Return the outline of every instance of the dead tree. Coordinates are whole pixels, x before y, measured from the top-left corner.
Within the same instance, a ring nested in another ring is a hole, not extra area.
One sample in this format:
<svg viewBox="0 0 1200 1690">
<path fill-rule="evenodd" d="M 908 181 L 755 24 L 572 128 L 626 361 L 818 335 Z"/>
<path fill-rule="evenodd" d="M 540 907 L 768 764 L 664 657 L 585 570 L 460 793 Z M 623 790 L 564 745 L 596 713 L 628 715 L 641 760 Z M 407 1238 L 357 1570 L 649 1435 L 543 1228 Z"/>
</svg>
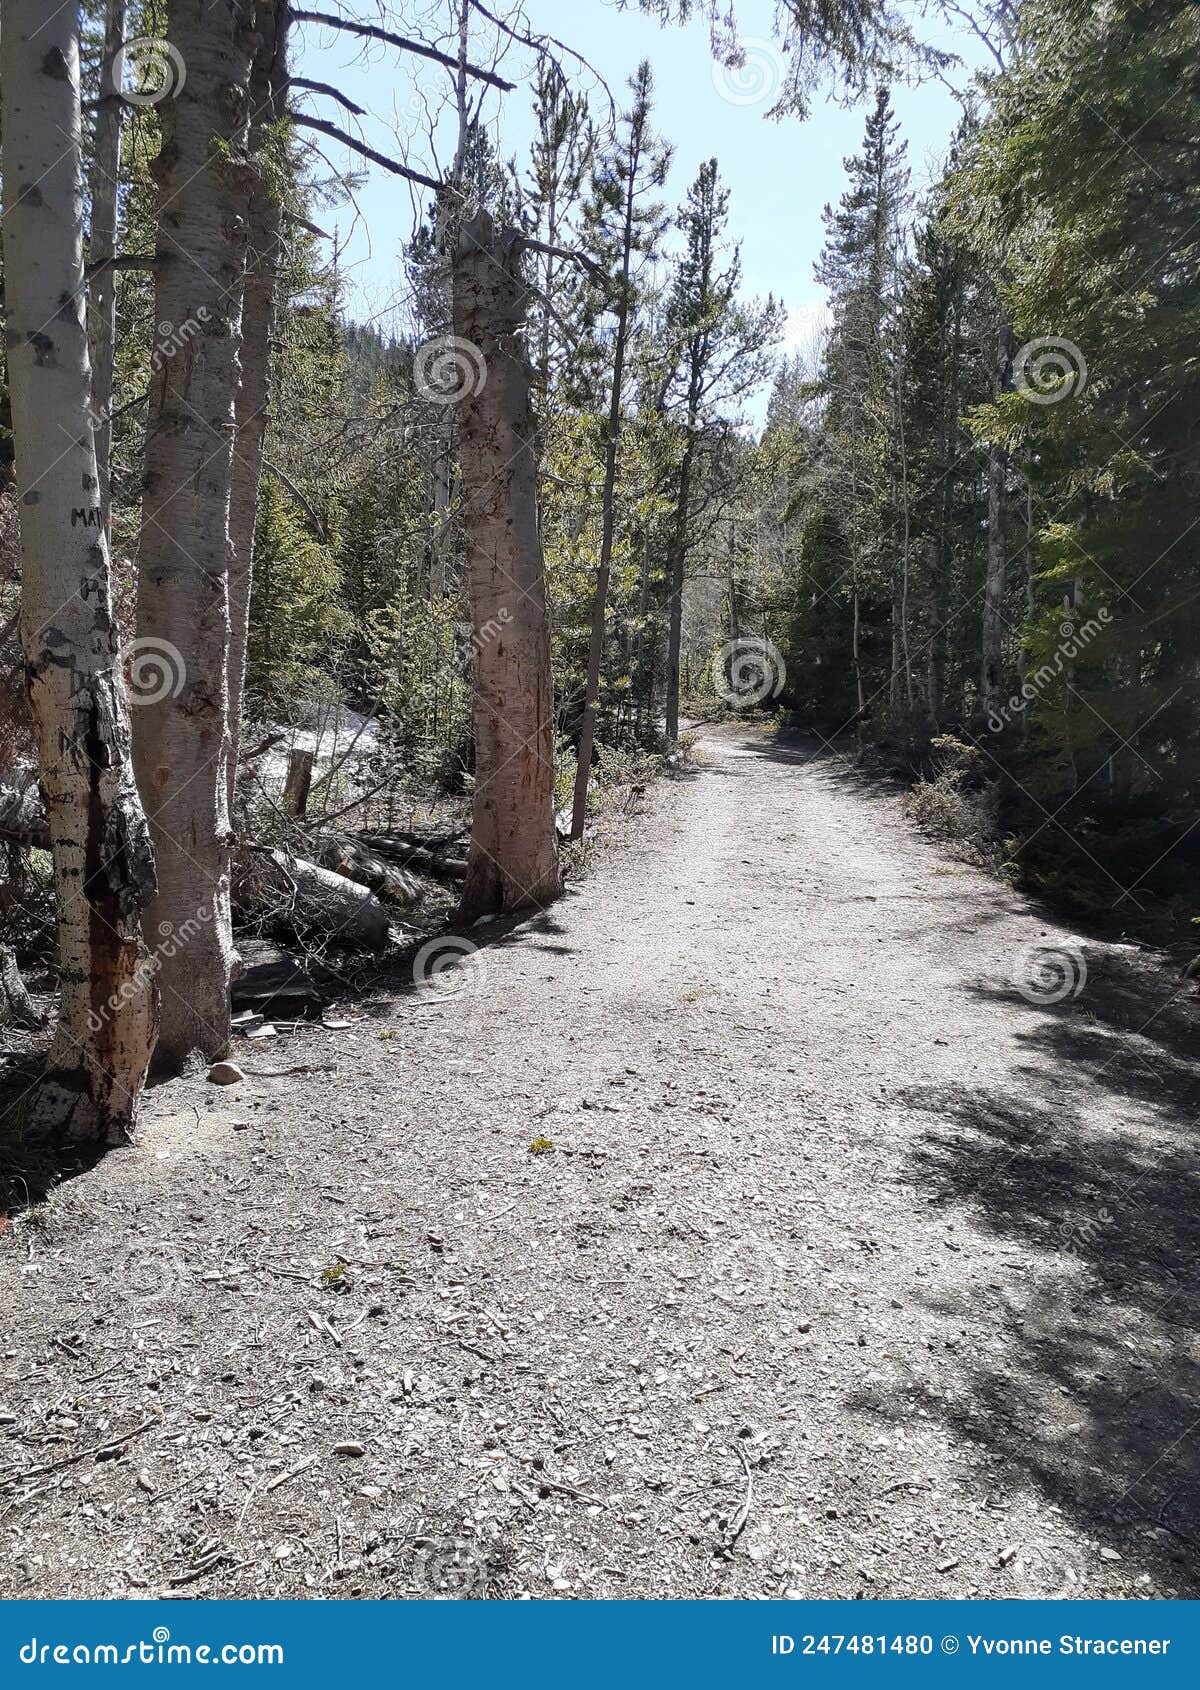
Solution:
<svg viewBox="0 0 1200 1690">
<path fill-rule="evenodd" d="M 474 706 L 475 774 L 472 830 L 461 912 L 475 915 L 550 902 L 562 893 L 553 808 L 555 738 L 543 554 L 537 520 L 533 418 L 530 399 L 531 371 L 524 344 L 526 291 L 520 273 L 522 238 L 517 230 L 495 228 L 489 214 L 481 212 L 462 227 L 454 259 L 453 284 L 455 334 L 464 366 L 459 416 L 469 598 L 473 629 L 499 629 L 494 638 L 476 641 Z"/>
</svg>

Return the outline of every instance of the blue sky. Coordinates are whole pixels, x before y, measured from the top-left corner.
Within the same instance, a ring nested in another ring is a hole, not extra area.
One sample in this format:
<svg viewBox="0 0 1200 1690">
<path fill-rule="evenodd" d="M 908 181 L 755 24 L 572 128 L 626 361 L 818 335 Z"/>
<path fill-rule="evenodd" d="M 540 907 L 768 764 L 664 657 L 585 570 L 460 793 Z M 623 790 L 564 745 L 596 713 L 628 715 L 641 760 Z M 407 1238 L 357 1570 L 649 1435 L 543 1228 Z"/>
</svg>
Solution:
<svg viewBox="0 0 1200 1690">
<path fill-rule="evenodd" d="M 808 120 L 765 120 L 780 63 L 773 41 L 771 0 L 741 0 L 737 15 L 748 64 L 742 78 L 713 63 L 706 24 L 666 28 L 635 9 L 621 10 L 606 0 L 525 0 L 526 28 L 552 34 L 587 60 L 597 74 L 563 60 L 573 81 L 587 90 L 597 116 L 609 110 L 598 74 L 623 106 L 626 80 L 643 56 L 655 72 L 657 128 L 675 144 L 675 158 L 665 198 L 675 205 L 705 158 L 715 156 L 731 196 L 730 232 L 741 243 L 745 292 L 781 296 L 789 310 L 789 343 L 804 345 L 824 302 L 812 272 L 823 238 L 821 207 L 839 196 L 844 184 L 843 157 L 859 148 L 865 109 L 843 109 L 818 93 Z M 408 162 L 435 175 L 453 147 L 449 115 L 443 112 L 450 77 L 438 67 L 374 46 L 364 58 L 350 38 L 310 25 L 297 30 L 296 71 L 331 83 L 371 113 L 358 132 L 381 152 L 393 153 L 406 140 Z M 414 195 L 407 185 L 371 166 L 354 212 L 344 208 L 317 218 L 339 234 L 352 314 L 393 327 L 403 295 L 400 248 L 413 226 Z M 897 87 L 892 97 L 908 147 L 914 188 L 919 190 L 936 175 L 960 111 L 951 91 L 935 80 L 916 87 Z M 499 68 L 518 87 L 507 95 L 488 94 L 482 112 L 503 155 L 525 159 L 531 134 L 528 51 L 513 47 Z M 969 67 L 979 61 L 973 40 L 930 15 L 918 23 L 922 38 L 962 55 Z M 343 127 L 356 122 L 323 98 L 309 107 Z M 343 146 L 317 138 L 331 163 L 344 169 L 350 158 Z M 491 43 L 477 23 L 472 55 L 487 63 Z"/>
</svg>

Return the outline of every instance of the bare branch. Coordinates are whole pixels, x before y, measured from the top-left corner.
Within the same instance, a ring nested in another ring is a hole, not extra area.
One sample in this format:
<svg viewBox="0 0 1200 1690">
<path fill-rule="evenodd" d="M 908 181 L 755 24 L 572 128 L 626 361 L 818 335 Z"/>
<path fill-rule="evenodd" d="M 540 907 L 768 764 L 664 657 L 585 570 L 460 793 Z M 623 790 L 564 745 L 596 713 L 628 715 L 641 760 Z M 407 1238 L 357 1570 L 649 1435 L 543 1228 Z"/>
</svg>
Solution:
<svg viewBox="0 0 1200 1690">
<path fill-rule="evenodd" d="M 360 117 L 366 116 L 366 111 L 331 85 L 299 76 L 288 76 L 288 87 L 301 88 L 334 99 L 353 115 Z"/>
<path fill-rule="evenodd" d="M 345 145 L 353 151 L 390 172 L 436 192 L 440 191 L 443 184 L 434 178 L 403 165 L 374 150 L 331 123 L 292 110 L 289 115 L 295 124 L 315 130 Z"/>
<path fill-rule="evenodd" d="M 377 27 L 339 18 L 331 14 L 302 10 L 290 11 L 292 22 L 307 22 L 334 28 L 369 39 L 373 39 L 425 58 L 456 71 L 460 69 L 458 60 L 411 38 L 402 37 Z M 466 62 L 461 68 L 470 76 L 504 91 L 512 91 L 516 85 L 493 73 Z"/>
<path fill-rule="evenodd" d="M 117 254 L 88 265 L 85 272 L 88 279 L 106 270 L 125 271 L 154 271 L 160 266 L 161 260 L 156 254 Z"/>
<path fill-rule="evenodd" d="M 290 223 L 321 239 L 333 239 L 329 233 L 310 221 L 284 207 L 283 214 Z"/>
<path fill-rule="evenodd" d="M 304 494 L 288 474 L 277 465 L 264 457 L 263 467 L 273 475 L 301 507 L 308 519 L 318 539 L 324 544 L 329 544 L 329 534 L 327 525 Z"/>
<path fill-rule="evenodd" d="M 518 30 L 490 10 L 478 0 L 468 0 L 469 6 L 511 40 L 543 54 L 549 46 L 572 58 L 594 76 L 607 97 L 611 115 L 615 122 L 616 109 L 611 92 L 606 81 L 599 71 L 582 55 L 556 37 L 546 34 L 531 35 L 528 31 Z"/>
<path fill-rule="evenodd" d="M 579 264 L 597 283 L 608 289 L 612 284 L 612 279 L 599 264 L 577 249 L 571 249 L 545 243 L 529 237 L 523 237 L 522 243 L 526 248 Z"/>
</svg>

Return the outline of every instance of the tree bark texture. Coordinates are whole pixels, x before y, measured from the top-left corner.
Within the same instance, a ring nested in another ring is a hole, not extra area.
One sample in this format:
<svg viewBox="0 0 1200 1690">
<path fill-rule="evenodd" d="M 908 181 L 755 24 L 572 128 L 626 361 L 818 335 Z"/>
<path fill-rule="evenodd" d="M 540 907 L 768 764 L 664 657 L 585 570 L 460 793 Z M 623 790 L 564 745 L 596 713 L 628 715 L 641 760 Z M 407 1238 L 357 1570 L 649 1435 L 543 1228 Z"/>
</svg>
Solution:
<svg viewBox="0 0 1200 1690">
<path fill-rule="evenodd" d="M 154 167 L 159 189 L 155 321 L 137 612 L 141 652 L 161 666 L 156 685 L 135 697 L 137 777 L 154 836 L 160 886 L 149 917 L 165 937 L 187 930 L 189 943 L 170 945 L 161 970 L 162 1010 L 156 1069 L 176 1073 L 193 1050 L 210 1059 L 224 1054 L 230 1039 L 229 987 L 231 960 L 228 676 L 230 503 L 246 235 L 243 204 L 254 0 L 168 0 L 167 40 L 186 67 L 186 81 L 158 105 L 163 147 Z"/>
<path fill-rule="evenodd" d="M 107 526 L 111 513 L 111 463 L 117 273 L 113 265 L 117 244 L 123 104 L 115 79 L 117 57 L 125 41 L 127 14 L 126 0 L 108 0 L 105 12 L 105 32 L 89 185 L 90 210 L 89 261 L 94 273 L 90 291 L 89 330 L 95 441 L 101 507 Z"/>
<path fill-rule="evenodd" d="M 235 447 L 230 500 L 230 619 L 228 719 L 229 723 L 228 804 L 232 816 L 244 695 L 256 516 L 269 414 L 271 361 L 280 252 L 281 204 L 273 187 L 268 150 L 286 113 L 287 83 L 286 32 L 288 15 L 282 0 L 258 0 L 256 11 L 257 48 L 251 73 L 250 168 L 246 177 L 247 262 L 242 314 L 241 380 L 237 398 Z"/>
<path fill-rule="evenodd" d="M 31 1103 L 27 1126 L 34 1137 L 103 1145 L 125 1141 L 134 1122 L 157 1023 L 153 977 L 140 936 L 140 920 L 156 884 L 150 837 L 133 777 L 129 723 L 89 408 L 91 395 L 82 240 L 82 175 L 78 4 L 48 8 L 38 0 L 8 0 L 0 33 L 7 351 L 16 457 L 22 560 L 21 638 L 54 864 L 62 1000 L 46 1073 Z"/>
<path fill-rule="evenodd" d="M 562 893 L 553 810 L 555 738 L 543 553 L 538 530 L 530 369 L 524 347 L 526 293 L 520 274 L 521 236 L 513 229 L 496 229 L 485 212 L 462 228 L 454 262 L 454 334 L 482 354 L 482 370 L 468 385 L 459 407 L 469 598 L 475 641 L 475 782 L 472 829 L 462 912 L 471 915 L 546 903 Z"/>
</svg>

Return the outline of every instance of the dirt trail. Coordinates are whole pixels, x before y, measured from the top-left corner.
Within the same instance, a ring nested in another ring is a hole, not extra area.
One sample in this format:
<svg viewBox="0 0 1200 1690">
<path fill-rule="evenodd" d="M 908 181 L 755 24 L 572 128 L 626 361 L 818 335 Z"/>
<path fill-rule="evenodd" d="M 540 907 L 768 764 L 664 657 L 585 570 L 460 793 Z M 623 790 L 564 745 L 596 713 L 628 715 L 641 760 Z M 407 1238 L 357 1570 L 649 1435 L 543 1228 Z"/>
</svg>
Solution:
<svg viewBox="0 0 1200 1690">
<path fill-rule="evenodd" d="M 139 1148 L 113 1156 L 0 1237 L 0 1294 L 9 1319 L 0 1366 L 0 1588 L 5 1594 L 706 1596 L 1192 1595 L 1200 1522 L 1193 1006 L 1151 956 L 1087 942 L 913 832 L 898 806 L 810 742 L 729 729 L 708 734 L 704 769 L 658 790 L 621 851 L 544 918 L 492 936 L 453 995 L 386 993 L 347 1031 L 312 1030 L 245 1050 L 245 1066 L 339 1065 L 225 1091 L 183 1082 L 152 1094 Z M 1026 948 L 1048 944 L 1088 969 L 1077 995 L 1039 1007 L 1012 982 Z"/>
</svg>

